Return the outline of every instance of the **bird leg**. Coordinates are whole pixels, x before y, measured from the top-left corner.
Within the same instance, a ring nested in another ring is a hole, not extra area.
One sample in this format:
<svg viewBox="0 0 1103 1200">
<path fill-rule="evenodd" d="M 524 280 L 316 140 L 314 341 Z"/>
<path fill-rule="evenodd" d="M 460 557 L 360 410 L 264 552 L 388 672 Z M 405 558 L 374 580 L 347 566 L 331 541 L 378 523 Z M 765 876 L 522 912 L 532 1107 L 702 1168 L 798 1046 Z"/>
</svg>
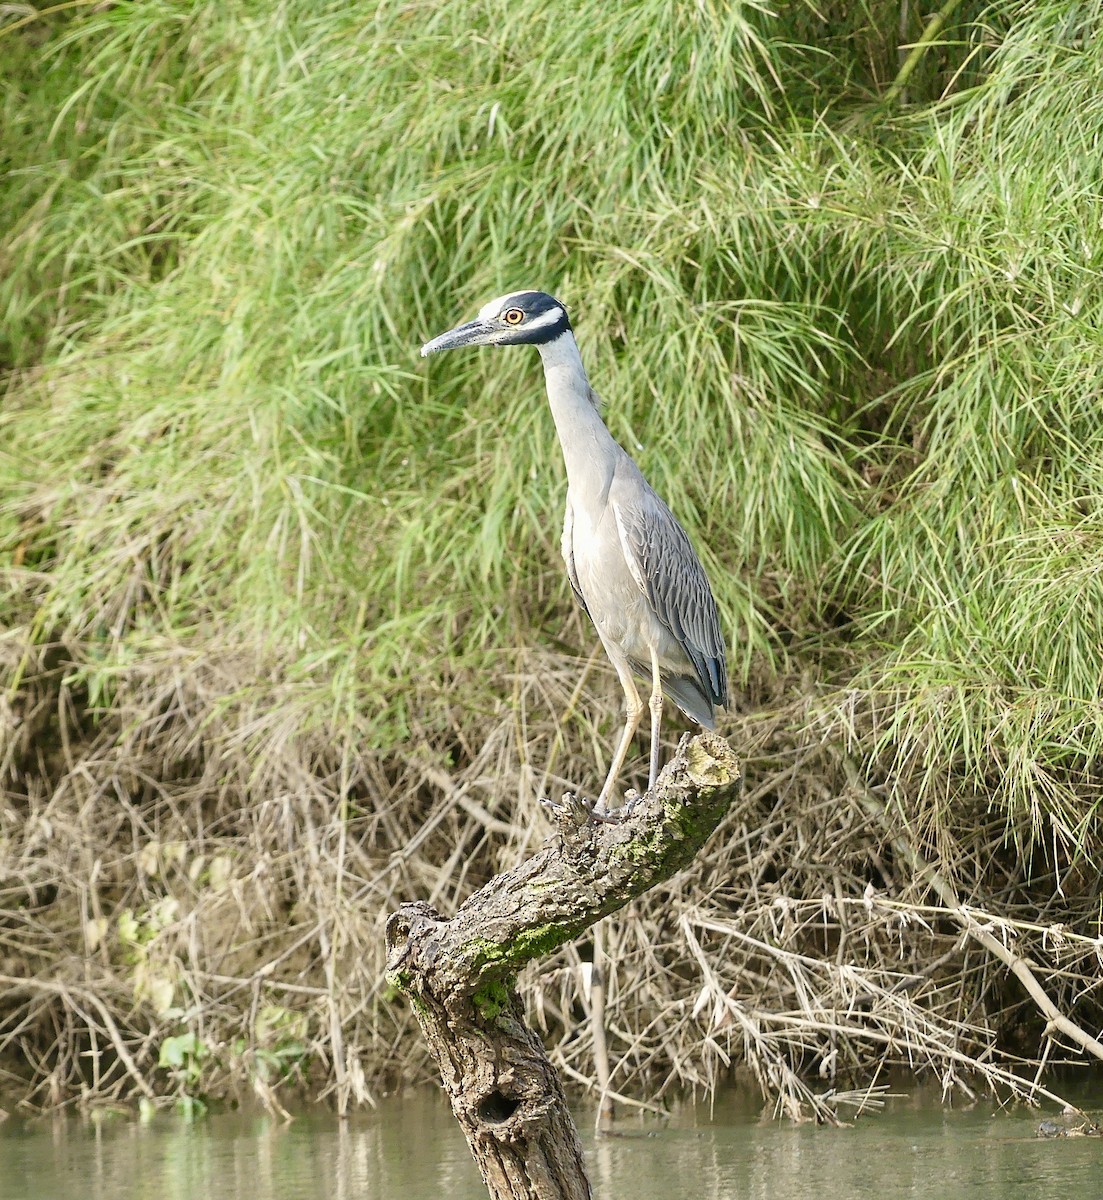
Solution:
<svg viewBox="0 0 1103 1200">
<path fill-rule="evenodd" d="M 625 695 L 626 705 L 626 722 L 608 774 L 595 806 L 595 815 L 605 811 L 608 799 L 615 785 L 617 777 L 625 761 L 631 741 L 639 726 L 644 710 L 644 706 L 627 665 L 617 660 L 613 659 Z"/>
<path fill-rule="evenodd" d="M 649 707 L 651 715 L 651 737 L 648 791 L 654 790 L 659 770 L 660 744 L 660 729 L 663 706 L 663 698 L 659 665 L 655 649 L 651 648 L 652 672 L 652 691 L 649 701 Z"/>
</svg>

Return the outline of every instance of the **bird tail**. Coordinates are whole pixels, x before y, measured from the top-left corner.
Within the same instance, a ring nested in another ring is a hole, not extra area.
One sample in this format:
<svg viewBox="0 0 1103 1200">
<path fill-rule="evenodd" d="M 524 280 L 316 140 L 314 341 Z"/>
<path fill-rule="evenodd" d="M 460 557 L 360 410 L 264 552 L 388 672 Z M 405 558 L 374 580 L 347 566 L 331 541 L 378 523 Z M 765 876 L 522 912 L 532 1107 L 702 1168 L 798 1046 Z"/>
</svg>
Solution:
<svg viewBox="0 0 1103 1200">
<path fill-rule="evenodd" d="M 711 698 L 705 693 L 697 677 L 678 676 L 664 678 L 662 683 L 664 693 L 691 719 L 709 730 L 715 728 L 714 706 Z"/>
</svg>

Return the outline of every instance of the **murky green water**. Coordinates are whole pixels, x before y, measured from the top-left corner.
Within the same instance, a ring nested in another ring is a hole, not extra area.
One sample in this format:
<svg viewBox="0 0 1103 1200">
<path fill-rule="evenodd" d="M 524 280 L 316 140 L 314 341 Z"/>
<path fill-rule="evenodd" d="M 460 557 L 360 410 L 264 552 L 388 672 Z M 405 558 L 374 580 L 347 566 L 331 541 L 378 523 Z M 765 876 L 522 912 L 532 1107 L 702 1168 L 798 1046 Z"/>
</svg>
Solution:
<svg viewBox="0 0 1103 1200">
<path fill-rule="evenodd" d="M 1103 1139 L 1037 1139 L 1038 1112 L 997 1113 L 987 1104 L 963 1112 L 941 1108 L 929 1098 L 894 1099 L 883 1113 L 864 1118 L 852 1129 L 800 1127 L 760 1119 L 759 1108 L 747 1097 L 728 1096 L 714 1106 L 682 1104 L 667 1121 L 626 1122 L 625 1136 L 597 1141 L 584 1129 L 588 1165 L 597 1198 L 642 1200 L 857 1200 L 892 1197 L 932 1200 L 1100 1200 L 1103 1195 Z M 468 1200 L 485 1200 L 486 1194 L 444 1100 L 435 1093 L 424 1093 L 385 1101 L 376 1113 L 342 1122 L 324 1115 L 303 1116 L 287 1124 L 261 1116 L 219 1115 L 190 1125 L 166 1115 L 144 1125 L 122 1119 L 93 1123 L 69 1119 L 0 1125 L 0 1200 Z"/>
</svg>

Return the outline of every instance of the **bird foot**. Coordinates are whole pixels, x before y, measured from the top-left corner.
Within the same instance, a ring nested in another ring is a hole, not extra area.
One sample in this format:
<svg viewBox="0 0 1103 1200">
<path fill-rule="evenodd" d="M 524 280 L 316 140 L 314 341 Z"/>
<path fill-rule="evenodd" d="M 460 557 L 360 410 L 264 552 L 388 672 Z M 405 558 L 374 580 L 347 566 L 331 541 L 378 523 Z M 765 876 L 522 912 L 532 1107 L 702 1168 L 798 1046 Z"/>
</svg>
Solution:
<svg viewBox="0 0 1103 1200">
<path fill-rule="evenodd" d="M 595 823 L 608 824 L 618 824 L 629 818 L 642 797 L 635 790 L 631 789 L 625 793 L 623 805 L 610 813 L 598 807 L 596 802 L 587 797 L 568 792 L 563 794 L 561 801 L 557 802 L 547 797 L 540 797 L 540 803 L 551 810 L 559 820 L 568 822 L 580 827 Z"/>
<path fill-rule="evenodd" d="M 558 819 L 581 827 L 594 823 L 616 824 L 620 822 L 626 814 L 626 807 L 611 815 L 597 808 L 595 802 L 587 797 L 568 792 L 563 794 L 561 801 L 555 801 L 547 797 L 540 797 L 540 803 L 551 810 Z"/>
<path fill-rule="evenodd" d="M 625 794 L 621 807 L 610 813 L 604 814 L 602 818 L 608 823 L 619 823 L 630 817 L 641 798 L 640 794 L 633 789 L 629 789 Z"/>
</svg>

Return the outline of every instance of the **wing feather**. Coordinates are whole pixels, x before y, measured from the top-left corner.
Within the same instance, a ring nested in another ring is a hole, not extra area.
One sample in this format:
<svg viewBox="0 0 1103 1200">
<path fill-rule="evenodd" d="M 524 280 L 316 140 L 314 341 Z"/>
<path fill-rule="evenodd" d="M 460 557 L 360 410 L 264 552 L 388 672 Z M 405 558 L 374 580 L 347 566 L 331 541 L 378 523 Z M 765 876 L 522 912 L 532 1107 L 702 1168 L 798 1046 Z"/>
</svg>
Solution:
<svg viewBox="0 0 1103 1200">
<path fill-rule="evenodd" d="M 715 705 L 727 706 L 728 694 L 725 649 L 717 608 L 707 576 L 689 538 L 666 504 L 640 476 L 639 487 L 633 488 L 631 504 L 619 504 L 613 500 L 615 518 L 625 556 L 630 569 L 660 621 L 670 630 L 692 664 L 703 692 Z"/>
</svg>

